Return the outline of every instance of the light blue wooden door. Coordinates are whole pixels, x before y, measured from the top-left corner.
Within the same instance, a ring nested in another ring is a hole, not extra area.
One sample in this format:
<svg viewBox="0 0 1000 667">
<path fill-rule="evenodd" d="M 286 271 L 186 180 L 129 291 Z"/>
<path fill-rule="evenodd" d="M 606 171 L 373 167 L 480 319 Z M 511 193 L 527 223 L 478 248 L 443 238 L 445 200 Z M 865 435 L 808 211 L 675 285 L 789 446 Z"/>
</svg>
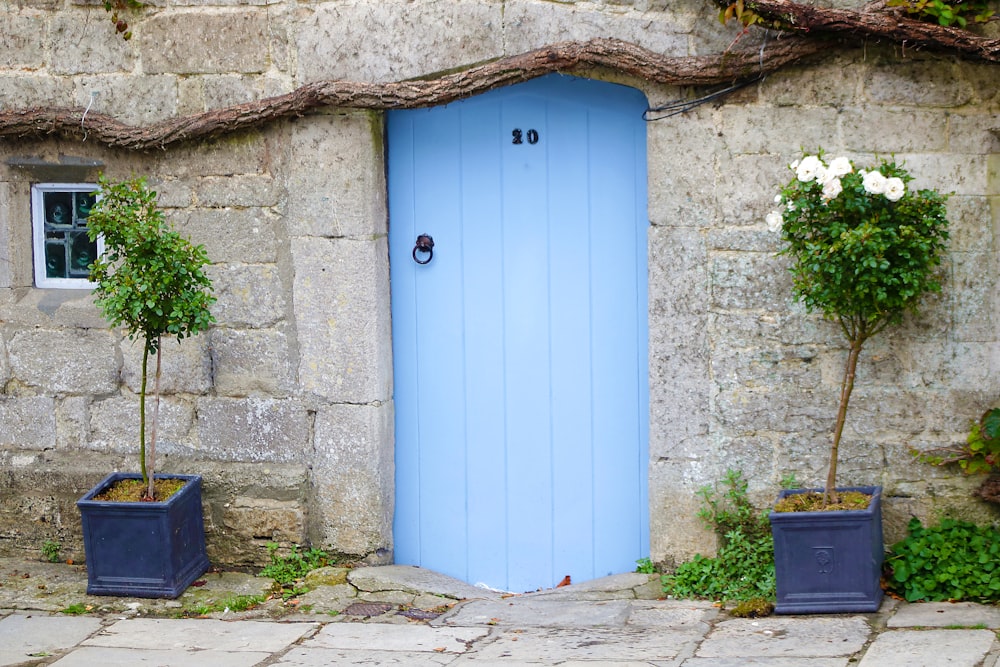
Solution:
<svg viewBox="0 0 1000 667">
<path fill-rule="evenodd" d="M 396 426 L 396 494 L 394 532 L 396 563 L 420 565 L 467 581 L 514 592 L 552 586 L 569 574 L 575 582 L 634 569 L 636 559 L 648 554 L 647 457 L 648 450 L 646 180 L 645 96 L 634 89 L 602 82 L 553 75 L 439 108 L 390 112 L 388 119 L 390 245 Z M 413 249 L 421 233 L 433 237 L 433 254 Z"/>
</svg>

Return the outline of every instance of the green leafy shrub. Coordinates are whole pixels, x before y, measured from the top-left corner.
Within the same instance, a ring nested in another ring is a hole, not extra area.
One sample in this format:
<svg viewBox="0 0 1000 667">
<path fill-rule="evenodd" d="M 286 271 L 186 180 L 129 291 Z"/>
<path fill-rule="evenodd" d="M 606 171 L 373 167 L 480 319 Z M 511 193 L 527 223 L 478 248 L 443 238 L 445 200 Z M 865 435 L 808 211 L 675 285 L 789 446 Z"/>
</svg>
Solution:
<svg viewBox="0 0 1000 667">
<path fill-rule="evenodd" d="M 965 445 L 935 449 L 928 452 L 913 452 L 919 460 L 935 465 L 944 465 L 950 463 L 958 463 L 962 470 L 969 474 L 987 472 L 1000 467 L 1000 408 L 994 408 L 985 412 L 979 420 L 972 423 Z"/>
<path fill-rule="evenodd" d="M 938 601 L 955 600 L 1000 601 L 1000 531 L 992 527 L 982 527 L 970 522 L 947 519 L 932 527 L 924 527 L 917 518 L 910 520 L 908 537 L 893 545 L 887 557 L 887 582 L 890 588 L 910 601 Z"/>
<path fill-rule="evenodd" d="M 943 26 L 951 26 L 966 27 L 969 20 L 978 23 L 984 23 L 990 20 L 994 14 L 990 0 L 974 0 L 962 2 L 946 2 L 942 0 L 889 0 L 887 5 L 891 7 L 901 7 L 910 15 L 920 20 L 937 23 Z"/>
<path fill-rule="evenodd" d="M 720 546 L 714 559 L 698 554 L 691 560 L 679 565 L 673 573 L 661 577 L 664 592 L 675 597 L 720 600 L 749 600 L 757 598 L 775 599 L 775 579 L 772 537 L 766 511 L 757 510 L 747 497 L 747 483 L 740 471 L 727 471 L 721 488 L 704 487 L 697 492 L 704 502 L 697 516 L 720 536 Z"/>
</svg>

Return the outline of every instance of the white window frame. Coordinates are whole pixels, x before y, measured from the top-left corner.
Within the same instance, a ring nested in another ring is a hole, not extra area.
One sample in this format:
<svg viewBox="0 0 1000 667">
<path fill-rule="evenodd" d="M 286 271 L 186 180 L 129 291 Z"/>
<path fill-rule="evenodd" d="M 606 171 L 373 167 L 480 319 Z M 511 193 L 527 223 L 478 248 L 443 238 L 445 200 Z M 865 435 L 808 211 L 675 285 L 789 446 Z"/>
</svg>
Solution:
<svg viewBox="0 0 1000 667">
<path fill-rule="evenodd" d="M 48 192 L 94 192 L 100 187 L 93 183 L 38 183 L 31 186 L 31 210 L 33 245 L 33 265 L 35 286 L 41 288 L 78 289 L 93 289 L 97 284 L 82 278 L 53 278 L 46 275 L 44 194 Z M 97 256 L 104 255 L 104 239 L 100 236 L 97 240 Z"/>
</svg>

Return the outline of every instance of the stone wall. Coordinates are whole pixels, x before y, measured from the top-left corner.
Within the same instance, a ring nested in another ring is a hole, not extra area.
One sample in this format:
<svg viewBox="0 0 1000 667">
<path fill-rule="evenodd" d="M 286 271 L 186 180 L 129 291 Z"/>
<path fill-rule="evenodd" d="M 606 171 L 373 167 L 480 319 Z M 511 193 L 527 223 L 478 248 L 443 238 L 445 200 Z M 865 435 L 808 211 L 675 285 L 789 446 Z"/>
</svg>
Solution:
<svg viewBox="0 0 1000 667">
<path fill-rule="evenodd" d="M 210 556 L 218 562 L 261 563 L 266 542 L 308 543 L 382 561 L 392 553 L 393 423 L 385 164 L 380 113 L 332 109 L 206 142 L 150 153 L 109 150 L 89 140 L 0 141 L 0 551 L 33 552 L 51 538 L 82 557 L 74 501 L 109 470 L 132 467 L 139 349 L 103 323 L 86 292 L 32 288 L 29 192 L 31 182 L 147 174 L 175 226 L 209 250 L 217 295 L 216 328 L 181 345 L 165 344 L 161 468 L 205 474 Z M 868 344 L 843 441 L 842 482 L 884 484 L 888 540 L 898 538 L 907 518 L 953 511 L 982 520 L 995 515 L 969 496 L 977 480 L 913 462 L 907 450 L 960 442 L 971 419 L 1000 398 L 1000 160 L 997 156 L 1000 100 L 994 67 L 875 45 L 780 72 L 715 104 L 648 124 L 650 247 L 650 507 L 652 560 L 671 562 L 714 547 L 695 517 L 697 489 L 736 467 L 745 471 L 755 497 L 765 503 L 786 473 L 809 485 L 822 481 L 845 349 L 836 328 L 791 302 L 789 276 L 763 221 L 790 161 L 805 147 L 864 159 L 894 153 L 917 177 L 917 185 L 956 192 L 949 204 L 953 226 L 944 291 L 904 324 Z M 613 35 L 670 56 L 719 53 L 732 42 L 736 29 L 719 26 L 711 3 L 698 1 L 392 0 L 250 3 L 163 0 L 126 15 L 135 37 L 122 41 L 99 5 L 25 0 L 0 17 L 0 109 L 69 105 L 139 125 L 277 94 L 322 79 L 388 81 L 431 74 L 565 40 Z M 653 106 L 694 92 L 625 80 L 644 90 Z"/>
</svg>

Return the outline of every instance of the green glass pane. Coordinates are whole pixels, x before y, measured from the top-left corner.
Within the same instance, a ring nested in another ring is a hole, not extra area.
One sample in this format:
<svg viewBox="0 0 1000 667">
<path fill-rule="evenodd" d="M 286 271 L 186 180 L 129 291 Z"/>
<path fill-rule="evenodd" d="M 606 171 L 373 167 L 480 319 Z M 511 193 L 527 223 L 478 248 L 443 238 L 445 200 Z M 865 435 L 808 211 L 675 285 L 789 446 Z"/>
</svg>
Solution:
<svg viewBox="0 0 1000 667">
<path fill-rule="evenodd" d="M 82 220 L 88 217 L 91 209 L 96 202 L 96 195 L 91 193 L 79 192 L 75 193 L 76 205 L 76 216 L 78 220 Z"/>
<path fill-rule="evenodd" d="M 73 205 L 71 192 L 46 192 L 44 195 L 44 205 L 47 224 L 55 226 L 68 226 L 72 225 L 72 219 Z"/>
<path fill-rule="evenodd" d="M 70 247 L 70 277 L 79 278 L 86 278 L 89 274 L 89 265 L 97 258 L 97 246 L 96 242 L 91 242 L 86 233 L 81 232 L 71 234 Z"/>
<path fill-rule="evenodd" d="M 66 267 L 65 246 L 60 242 L 49 242 L 45 244 L 46 266 L 46 276 L 49 278 L 66 278 Z"/>
</svg>

